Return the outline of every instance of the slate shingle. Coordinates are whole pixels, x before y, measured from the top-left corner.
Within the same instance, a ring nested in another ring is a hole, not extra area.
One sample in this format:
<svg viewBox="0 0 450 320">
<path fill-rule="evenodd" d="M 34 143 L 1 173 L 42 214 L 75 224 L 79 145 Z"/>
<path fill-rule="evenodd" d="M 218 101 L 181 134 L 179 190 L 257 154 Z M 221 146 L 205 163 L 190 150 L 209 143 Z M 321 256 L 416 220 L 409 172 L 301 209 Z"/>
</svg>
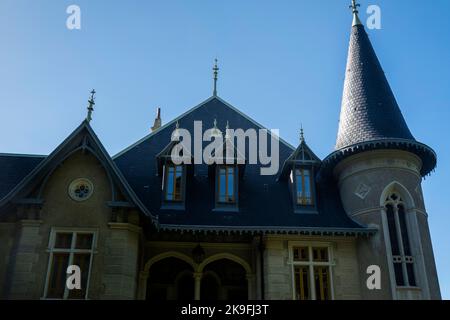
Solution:
<svg viewBox="0 0 450 320">
<path fill-rule="evenodd" d="M 343 95 L 339 128 L 336 145 L 337 150 L 363 142 L 384 139 L 403 139 L 415 141 L 405 121 L 378 59 L 363 25 L 357 25 L 352 28 Z"/>
</svg>

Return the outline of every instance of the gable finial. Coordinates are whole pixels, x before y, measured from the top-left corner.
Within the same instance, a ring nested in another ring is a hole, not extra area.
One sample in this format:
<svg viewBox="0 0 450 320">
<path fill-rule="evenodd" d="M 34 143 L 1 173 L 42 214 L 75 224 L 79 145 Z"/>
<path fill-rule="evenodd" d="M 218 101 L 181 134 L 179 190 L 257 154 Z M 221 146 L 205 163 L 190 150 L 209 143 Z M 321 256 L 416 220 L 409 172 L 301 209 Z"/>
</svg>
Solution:
<svg viewBox="0 0 450 320">
<path fill-rule="evenodd" d="M 225 139 L 229 140 L 231 138 L 230 134 L 229 130 L 230 131 L 229 121 L 227 119 L 225 130 Z"/>
<path fill-rule="evenodd" d="M 213 66 L 214 83 L 213 96 L 217 96 L 217 88 L 218 72 L 220 69 L 218 67 L 218 60 L 216 57 L 214 67 Z"/>
<path fill-rule="evenodd" d="M 91 93 L 90 98 L 88 101 L 89 104 L 87 108 L 88 111 L 86 119 L 88 123 L 89 122 L 92 120 L 92 113 L 94 110 L 95 100 L 95 96 L 96 92 L 94 88 L 90 93 Z"/>
<path fill-rule="evenodd" d="M 360 4 L 357 3 L 356 0 L 352 0 L 352 4 L 350 6 L 351 10 L 352 8 L 353 17 L 353 21 L 352 26 L 362 25 L 362 24 L 359 18 L 358 14 L 359 12 L 358 7 L 360 7 Z"/>
<path fill-rule="evenodd" d="M 214 127 L 212 129 L 211 133 L 211 137 L 220 138 L 222 137 L 222 133 L 221 132 L 218 128 L 217 123 L 218 123 L 216 118 L 215 117 L 213 124 L 214 122 Z"/>
<path fill-rule="evenodd" d="M 179 123 L 179 122 L 177 119 L 175 126 L 175 129 L 173 133 L 172 134 L 172 141 L 180 141 Z"/>
<path fill-rule="evenodd" d="M 300 141 L 301 143 L 305 142 L 304 134 L 304 130 L 302 125 L 301 123 L 300 136 Z"/>
</svg>

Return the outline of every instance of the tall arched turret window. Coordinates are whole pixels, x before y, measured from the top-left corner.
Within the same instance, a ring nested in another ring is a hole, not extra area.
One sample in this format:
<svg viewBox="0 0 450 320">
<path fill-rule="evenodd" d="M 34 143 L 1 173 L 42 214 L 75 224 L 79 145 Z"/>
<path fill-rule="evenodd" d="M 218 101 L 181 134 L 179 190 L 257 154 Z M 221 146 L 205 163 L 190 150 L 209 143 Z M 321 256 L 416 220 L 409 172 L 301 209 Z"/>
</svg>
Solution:
<svg viewBox="0 0 450 320">
<path fill-rule="evenodd" d="M 395 276 L 397 286 L 416 286 L 416 279 L 414 269 L 414 262 L 408 231 L 405 203 L 400 195 L 394 192 L 389 194 L 385 201 L 385 207 L 387 216 L 389 235 L 391 246 Z"/>
</svg>

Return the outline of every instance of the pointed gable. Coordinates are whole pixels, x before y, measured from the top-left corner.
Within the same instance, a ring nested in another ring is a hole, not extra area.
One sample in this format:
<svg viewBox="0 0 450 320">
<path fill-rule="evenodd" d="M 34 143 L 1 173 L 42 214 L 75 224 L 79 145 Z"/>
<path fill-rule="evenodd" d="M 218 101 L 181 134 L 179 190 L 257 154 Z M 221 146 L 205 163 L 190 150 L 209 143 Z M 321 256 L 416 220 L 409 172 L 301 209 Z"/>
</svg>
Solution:
<svg viewBox="0 0 450 320">
<path fill-rule="evenodd" d="M 26 196 L 50 174 L 62 162 L 73 154 L 78 151 L 88 152 L 95 156 L 107 172 L 111 181 L 126 199 L 130 205 L 138 207 L 144 213 L 151 218 L 151 214 L 138 198 L 106 151 L 87 121 L 85 120 L 73 131 L 71 135 L 64 140 L 51 154 L 44 159 L 27 175 L 17 184 L 9 192 L 4 198 L 0 200 L 0 207 L 1 207 L 13 201 L 19 201 Z M 113 188 L 112 195 L 112 201 L 116 200 L 115 188 Z"/>
<path fill-rule="evenodd" d="M 321 163 L 320 157 L 319 159 L 306 143 L 303 139 L 298 147 L 289 157 L 284 163 L 281 171 L 280 172 L 280 179 L 286 177 L 291 169 L 292 169 L 294 165 L 305 165 L 315 167 L 319 167 Z"/>
</svg>

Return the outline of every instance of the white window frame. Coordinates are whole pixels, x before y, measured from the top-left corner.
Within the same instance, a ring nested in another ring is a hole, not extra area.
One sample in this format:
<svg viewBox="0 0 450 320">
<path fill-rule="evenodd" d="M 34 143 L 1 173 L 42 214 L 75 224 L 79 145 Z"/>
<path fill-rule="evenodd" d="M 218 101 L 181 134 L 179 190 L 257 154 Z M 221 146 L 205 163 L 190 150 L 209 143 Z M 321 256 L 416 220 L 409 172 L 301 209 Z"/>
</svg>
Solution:
<svg viewBox="0 0 450 320">
<path fill-rule="evenodd" d="M 43 298 L 41 299 L 50 300 L 67 300 L 69 295 L 69 290 L 66 285 L 64 291 L 63 298 L 47 298 L 48 292 L 48 288 L 51 274 L 50 276 L 52 266 L 54 253 L 69 253 L 69 260 L 68 265 L 72 265 L 73 263 L 74 254 L 79 253 L 89 253 L 91 256 L 89 264 L 88 279 L 87 277 L 85 295 L 83 299 L 86 300 L 88 299 L 89 289 L 92 267 L 94 256 L 97 252 L 97 241 L 98 229 L 92 228 L 52 228 L 50 234 L 48 247 L 46 251 L 49 253 L 49 257 L 46 276 L 45 279 L 45 284 Z M 72 233 L 72 241 L 70 249 L 60 249 L 54 248 L 57 233 Z M 77 234 L 92 234 L 93 236 L 91 249 L 75 249 L 76 243 L 76 238 Z"/>
<path fill-rule="evenodd" d="M 295 276 L 295 266 L 309 266 L 309 285 L 311 292 L 311 300 L 317 300 L 316 293 L 315 283 L 314 278 L 314 267 L 319 266 L 324 266 L 329 268 L 330 294 L 330 299 L 334 301 L 334 290 L 333 271 L 335 264 L 332 243 L 326 242 L 311 242 L 293 241 L 288 243 L 289 256 L 289 264 L 291 264 L 292 286 L 292 299 L 296 301 Z M 328 262 L 313 262 L 313 248 L 328 248 Z M 294 247 L 308 247 L 308 255 L 309 261 L 294 261 Z"/>
</svg>

